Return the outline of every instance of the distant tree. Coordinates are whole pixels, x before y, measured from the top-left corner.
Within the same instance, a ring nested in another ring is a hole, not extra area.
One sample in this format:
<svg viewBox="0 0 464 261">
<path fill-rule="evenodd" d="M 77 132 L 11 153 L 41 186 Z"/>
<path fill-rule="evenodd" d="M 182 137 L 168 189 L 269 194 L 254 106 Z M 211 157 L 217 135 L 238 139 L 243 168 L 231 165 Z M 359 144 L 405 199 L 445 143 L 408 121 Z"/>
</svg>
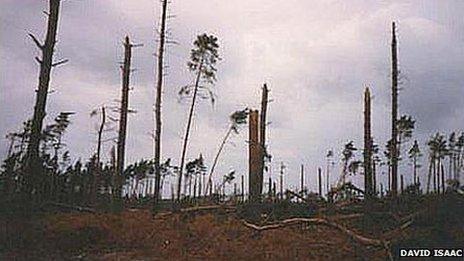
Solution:
<svg viewBox="0 0 464 261">
<path fill-rule="evenodd" d="M 456 167 L 456 175 L 455 179 L 459 182 L 460 182 L 460 174 L 464 166 L 464 132 L 461 132 L 461 135 L 457 138 L 456 147 L 457 154 L 456 159 L 457 162 Z"/>
<path fill-rule="evenodd" d="M 401 145 L 406 142 L 412 137 L 413 131 L 415 127 L 415 120 L 410 116 L 406 115 L 402 115 L 398 121 L 397 120 L 398 144 L 398 159 L 401 159 Z"/>
<path fill-rule="evenodd" d="M 455 171 L 456 167 L 457 145 L 457 139 L 456 134 L 457 133 L 453 132 L 449 135 L 448 142 L 447 154 L 449 161 L 448 178 L 449 180 L 454 179 L 456 175 Z M 453 172 L 454 170 L 454 174 L 453 176 Z"/>
<path fill-rule="evenodd" d="M 418 184 L 419 183 L 417 179 L 417 169 L 421 167 L 421 166 L 418 161 L 422 155 L 417 140 L 415 140 L 413 145 L 408 152 L 409 158 L 412 164 L 413 168 L 413 180 L 414 184 Z"/>
<path fill-rule="evenodd" d="M 427 191 L 429 191 L 430 183 L 431 176 L 433 171 L 434 190 L 440 191 L 440 183 L 442 184 L 442 188 L 444 191 L 444 175 L 442 165 L 442 161 L 445 156 L 447 152 L 446 144 L 446 140 L 444 136 L 440 133 L 436 133 L 427 143 L 429 150 L 429 154 L 430 166 L 428 180 Z M 440 181 L 440 175 L 441 177 L 441 182 Z"/>
<path fill-rule="evenodd" d="M 220 191 L 225 189 L 226 184 L 231 184 L 232 181 L 235 180 L 235 171 L 233 170 L 227 174 L 223 176 L 223 180 L 221 184 L 218 189 Z"/>
<path fill-rule="evenodd" d="M 328 150 L 326 156 L 326 176 L 326 189 L 328 193 L 330 190 L 330 173 L 331 165 L 332 167 L 335 163 L 333 160 L 334 154 L 333 150 Z"/>
<path fill-rule="evenodd" d="M 186 169 L 185 178 L 186 186 L 188 183 L 190 195 L 191 193 L 191 183 L 192 179 L 197 177 L 200 176 L 200 177 L 206 173 L 207 169 L 207 168 L 204 163 L 204 159 L 202 155 L 200 153 L 199 157 L 191 161 L 186 164 Z"/>
<path fill-rule="evenodd" d="M 178 201 L 180 200 L 180 196 L 184 164 L 187 148 L 192 120 L 193 119 L 194 109 L 199 90 L 206 91 L 213 104 L 215 100 L 211 89 L 204 85 L 201 85 L 201 79 L 207 84 L 213 84 L 216 79 L 216 72 L 217 70 L 215 66 L 219 59 L 218 49 L 219 47 L 218 42 L 218 38 L 212 35 L 203 34 L 198 36 L 194 43 L 194 47 L 191 51 L 191 55 L 190 60 L 187 64 L 190 70 L 196 74 L 194 86 L 190 85 L 183 86 L 179 92 L 179 96 L 189 96 L 193 87 L 193 92 L 185 134 L 183 142 L 182 152 L 179 169 L 177 192 Z"/>
<path fill-rule="evenodd" d="M 209 174 L 208 181 L 206 185 L 204 193 L 207 194 L 209 188 L 212 188 L 212 176 L 214 172 L 216 166 L 218 162 L 219 157 L 224 147 L 224 146 L 229 138 L 231 133 L 233 133 L 238 134 L 240 125 L 243 125 L 247 123 L 248 112 L 248 108 L 244 108 L 246 109 L 236 111 L 230 115 L 229 119 L 230 121 L 230 125 L 222 141 L 217 153 L 215 157 Z"/>
<path fill-rule="evenodd" d="M 343 162 L 342 176 L 339 181 L 338 185 L 342 185 L 346 183 L 346 177 L 351 170 L 354 170 L 356 165 L 353 165 L 350 170 L 349 168 L 350 164 L 355 155 L 354 152 L 358 149 L 354 146 L 353 141 L 349 141 L 349 142 L 345 144 L 342 153 L 342 164 Z"/>
</svg>

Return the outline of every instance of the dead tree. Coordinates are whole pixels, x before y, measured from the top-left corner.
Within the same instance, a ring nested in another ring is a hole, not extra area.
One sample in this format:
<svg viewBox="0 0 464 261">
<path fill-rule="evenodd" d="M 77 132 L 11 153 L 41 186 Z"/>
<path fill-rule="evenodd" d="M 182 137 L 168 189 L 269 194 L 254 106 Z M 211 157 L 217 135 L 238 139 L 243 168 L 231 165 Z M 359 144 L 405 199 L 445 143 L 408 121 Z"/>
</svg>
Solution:
<svg viewBox="0 0 464 261">
<path fill-rule="evenodd" d="M 373 195 L 372 165 L 372 152 L 373 144 L 372 146 L 371 125 L 371 101 L 370 92 L 368 87 L 366 87 L 364 95 L 364 165 L 364 179 L 365 193 L 366 197 L 370 197 Z"/>
<path fill-rule="evenodd" d="M 163 73 L 163 69 L 164 63 L 163 63 L 165 44 L 166 20 L 167 4 L 168 0 L 162 0 L 162 9 L 160 31 L 160 40 L 158 52 L 157 77 L 156 93 L 155 110 L 155 133 L 154 142 L 155 140 L 154 149 L 154 155 L 155 177 L 154 204 L 154 210 L 155 212 L 160 198 L 161 192 L 160 194 L 161 172 L 160 166 L 161 150 L 161 130 L 162 126 L 161 117 L 161 101 L 162 95 Z"/>
<path fill-rule="evenodd" d="M 97 145 L 96 158 L 96 162 L 97 166 L 100 166 L 101 147 L 102 143 L 102 137 L 106 120 L 106 111 L 104 106 L 102 106 L 101 109 L 101 122 L 98 130 Z"/>
<path fill-rule="evenodd" d="M 260 176 L 259 172 L 260 170 L 261 152 L 260 145 L 258 139 L 259 134 L 258 131 L 258 114 L 259 114 L 257 110 L 250 110 L 249 119 L 249 192 L 250 200 L 253 202 L 259 201 L 260 194 Z"/>
<path fill-rule="evenodd" d="M 397 196 L 398 176 L 398 139 L 397 121 L 398 109 L 398 74 L 397 47 L 396 32 L 395 21 L 392 24 L 392 40 L 391 44 L 392 62 L 392 105 L 391 120 L 392 124 L 391 129 L 391 139 L 392 143 L 391 160 L 391 190 L 392 196 Z"/>
<path fill-rule="evenodd" d="M 268 96 L 269 90 L 266 84 L 264 84 L 262 90 L 261 108 L 260 117 L 259 131 L 260 131 L 259 137 L 260 153 L 260 164 L 258 186 L 259 192 L 261 195 L 263 188 L 263 181 L 265 165 L 265 160 L 267 155 L 266 146 L 266 121 L 268 101 Z"/>
<path fill-rule="evenodd" d="M 46 106 L 49 89 L 51 68 L 67 62 L 68 60 L 53 62 L 53 56 L 58 26 L 60 4 L 61 0 L 49 0 L 49 6 L 47 30 L 45 40 L 43 44 L 31 33 L 29 35 L 41 52 L 42 56 L 41 58 L 37 57 L 35 58 L 40 66 L 40 70 L 38 88 L 36 92 L 36 97 L 32 121 L 30 138 L 27 151 L 27 157 L 28 163 L 26 166 L 26 171 L 31 180 L 28 181 L 28 193 L 32 192 L 34 186 L 39 186 L 37 178 L 38 172 L 41 168 L 39 152 L 40 142 L 42 134 L 43 121 L 46 114 Z"/>
<path fill-rule="evenodd" d="M 130 43 L 128 35 L 125 37 L 124 48 L 125 49 L 124 62 L 122 67 L 122 94 L 120 111 L 119 126 L 117 146 L 117 154 L 116 173 L 115 182 L 116 180 L 114 196 L 118 199 L 121 195 L 125 156 L 125 149 L 127 126 L 128 107 L 129 101 L 129 83 L 131 68 L 130 70 L 131 62 L 131 53 L 133 45 Z"/>
</svg>

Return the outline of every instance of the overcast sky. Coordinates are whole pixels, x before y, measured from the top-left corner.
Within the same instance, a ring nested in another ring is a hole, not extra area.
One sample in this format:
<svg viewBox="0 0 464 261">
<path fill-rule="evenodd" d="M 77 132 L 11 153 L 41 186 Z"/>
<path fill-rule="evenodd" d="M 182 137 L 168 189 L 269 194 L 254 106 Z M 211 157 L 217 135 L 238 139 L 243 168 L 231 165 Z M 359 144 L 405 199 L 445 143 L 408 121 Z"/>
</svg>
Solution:
<svg viewBox="0 0 464 261">
<path fill-rule="evenodd" d="M 202 152 L 209 166 L 228 127 L 228 114 L 244 107 L 259 108 L 260 90 L 265 81 L 270 88 L 268 147 L 273 157 L 272 170 L 274 177 L 282 160 L 287 166 L 289 182 L 293 188 L 298 184 L 299 164 L 305 164 L 312 190 L 316 188 L 315 181 L 317 166 L 325 166 L 325 155 L 328 149 L 334 149 L 339 163 L 341 149 L 346 141 L 353 140 L 358 148 L 362 147 L 362 94 L 365 86 L 371 86 L 373 97 L 373 136 L 383 149 L 389 134 L 390 86 L 390 53 L 391 21 L 398 23 L 399 62 L 402 78 L 400 97 L 400 114 L 411 114 L 417 121 L 415 134 L 423 146 L 426 138 L 437 131 L 464 130 L 464 1 L 361 1 L 331 0 L 324 1 L 256 0 L 231 1 L 217 0 L 171 0 L 169 14 L 176 16 L 168 21 L 170 37 L 180 44 L 168 46 L 166 57 L 167 73 L 164 86 L 162 157 L 179 161 L 189 101 L 178 102 L 177 92 L 181 86 L 192 82 L 193 78 L 186 66 L 191 46 L 197 34 L 205 32 L 216 35 L 219 39 L 221 60 L 218 65 L 217 82 L 214 88 L 218 97 L 214 109 L 208 101 L 202 101 L 196 108 L 187 159 L 192 159 Z M 119 99 L 121 82 L 119 63 L 123 54 L 122 38 L 128 34 L 132 41 L 144 45 L 133 50 L 133 68 L 138 69 L 131 76 L 130 106 L 139 112 L 129 116 L 126 162 L 152 157 L 153 107 L 155 79 L 156 30 L 159 24 L 160 2 L 151 0 L 67 0 L 62 3 L 55 59 L 67 58 L 71 62 L 53 70 L 46 122 L 50 122 L 60 111 L 75 111 L 65 140 L 72 157 L 86 159 L 95 151 L 97 119 L 90 118 L 90 110 Z M 22 122 L 32 115 L 38 71 L 34 56 L 40 54 L 26 34 L 32 32 L 42 39 L 45 33 L 47 1 L 27 0 L 2 0 L 0 4 L 0 135 L 19 129 Z M 247 174 L 247 128 L 233 138 L 225 149 L 216 172 L 218 176 L 234 168 L 240 174 Z M 3 137 L 0 144 L 0 157 L 5 158 L 8 143 Z M 104 153 L 107 158 L 111 143 L 105 143 Z M 107 138 L 115 136 L 109 132 Z"/>
</svg>

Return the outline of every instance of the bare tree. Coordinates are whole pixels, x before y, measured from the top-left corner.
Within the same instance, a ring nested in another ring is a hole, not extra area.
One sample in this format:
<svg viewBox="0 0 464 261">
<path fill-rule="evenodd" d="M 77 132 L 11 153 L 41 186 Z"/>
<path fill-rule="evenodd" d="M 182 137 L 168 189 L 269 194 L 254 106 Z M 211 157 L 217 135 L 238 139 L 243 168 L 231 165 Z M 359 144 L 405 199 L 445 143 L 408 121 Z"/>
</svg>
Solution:
<svg viewBox="0 0 464 261">
<path fill-rule="evenodd" d="M 167 4 L 168 0 L 162 0 L 162 9 L 160 31 L 160 40 L 158 52 L 157 77 L 156 93 L 155 110 L 155 125 L 156 123 L 154 142 L 155 140 L 154 151 L 155 179 L 154 202 L 154 210 L 155 212 L 160 198 L 161 192 L 160 194 L 161 172 L 160 166 L 161 150 L 161 132 L 162 128 L 161 113 L 162 89 L 163 81 L 163 62 L 165 45 L 165 41 L 167 9 Z"/>
<path fill-rule="evenodd" d="M 50 80 L 51 68 L 65 63 L 69 60 L 64 60 L 57 62 L 53 62 L 54 47 L 55 47 L 58 24 L 60 5 L 61 0 L 49 0 L 48 24 L 44 43 L 42 44 L 31 32 L 29 35 L 41 52 L 42 56 L 41 58 L 35 57 L 40 66 L 38 89 L 36 93 L 36 97 L 32 121 L 30 137 L 27 152 L 27 156 L 28 162 L 26 168 L 26 173 L 31 176 L 28 185 L 28 193 L 31 193 L 35 186 L 40 187 L 37 175 L 42 168 L 40 162 L 39 149 L 42 131 L 43 123 L 46 113 L 46 106 Z"/>
<path fill-rule="evenodd" d="M 365 194 L 367 198 L 371 197 L 373 196 L 372 163 L 372 147 L 371 124 L 371 97 L 370 92 L 368 87 L 366 87 L 364 95 L 364 163 L 363 161 L 364 169 L 364 178 Z"/>
<path fill-rule="evenodd" d="M 117 157 L 115 182 L 114 195 L 117 199 L 121 196 L 123 173 L 124 169 L 125 155 L 126 135 L 127 129 L 127 120 L 129 109 L 129 84 L 131 69 L 131 62 L 132 48 L 134 45 L 130 43 L 129 37 L 126 35 L 124 43 L 124 50 L 125 50 L 123 67 L 121 67 L 122 71 L 122 94 L 120 111 L 119 125 L 117 147 Z"/>
<path fill-rule="evenodd" d="M 391 116 L 392 120 L 391 133 L 391 144 L 392 148 L 391 153 L 391 190 L 393 196 L 397 196 L 398 176 L 398 150 L 397 146 L 398 138 L 397 128 L 398 102 L 398 72 L 397 49 L 397 44 L 395 23 L 394 21 L 392 24 L 392 40 L 391 44 L 392 62 L 392 111 Z"/>
</svg>

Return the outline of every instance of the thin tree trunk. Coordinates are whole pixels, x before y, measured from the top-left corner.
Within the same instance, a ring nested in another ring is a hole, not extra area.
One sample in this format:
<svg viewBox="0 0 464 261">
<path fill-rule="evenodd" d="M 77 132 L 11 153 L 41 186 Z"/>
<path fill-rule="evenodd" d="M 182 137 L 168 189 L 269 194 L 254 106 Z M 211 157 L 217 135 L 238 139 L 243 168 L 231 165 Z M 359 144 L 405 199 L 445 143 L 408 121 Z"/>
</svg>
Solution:
<svg viewBox="0 0 464 261">
<path fill-rule="evenodd" d="M 203 65 L 203 60 L 201 60 L 199 66 L 197 76 L 195 81 L 194 90 L 193 96 L 189 112 L 188 122 L 187 123 L 186 130 L 183 142 L 183 146 L 182 150 L 181 161 L 179 169 L 178 183 L 177 186 L 177 200 L 180 201 L 181 197 L 181 190 L 183 171 L 184 166 L 187 147 L 190 131 L 192 120 L 193 118 L 194 108 L 196 101 L 201 73 Z"/>
<path fill-rule="evenodd" d="M 444 195 L 445 191 L 445 175 L 444 164 L 441 164 L 441 178 L 442 192 Z"/>
<path fill-rule="evenodd" d="M 304 165 L 302 164 L 301 163 L 300 179 L 300 188 L 301 194 L 303 197 L 304 185 Z"/>
<path fill-rule="evenodd" d="M 321 168 L 318 168 L 318 187 L 319 197 L 322 198 L 322 172 Z"/>
<path fill-rule="evenodd" d="M 102 140 L 102 136 L 106 119 L 106 111 L 104 106 L 102 106 L 101 110 L 102 115 L 101 122 L 98 132 L 97 147 L 96 163 L 99 168 L 100 166 L 100 161 Z"/>
<path fill-rule="evenodd" d="M 392 115 L 391 113 L 392 121 L 392 127 L 391 137 L 392 143 L 392 155 L 391 159 L 392 167 L 392 178 L 391 191 L 393 196 L 397 196 L 398 174 L 398 154 L 397 141 L 398 137 L 397 128 L 398 101 L 398 75 L 397 52 L 397 45 L 396 34 L 395 21 L 392 24 L 392 40 L 391 44 L 392 60 Z"/>
<path fill-rule="evenodd" d="M 212 176 L 214 172 L 216 166 L 218 162 L 219 157 L 230 135 L 233 129 L 233 126 L 230 126 L 223 139 L 217 153 L 215 157 L 208 177 L 208 181 L 205 188 L 204 194 L 207 195 L 208 189 L 211 185 L 212 181 Z"/>
<path fill-rule="evenodd" d="M 161 108 L 162 96 L 163 74 L 163 69 L 164 63 L 163 63 L 165 44 L 165 38 L 167 10 L 167 4 L 168 0 L 162 0 L 162 9 L 160 31 L 160 43 L 158 51 L 157 78 L 156 92 L 155 111 L 155 133 L 154 142 L 155 140 L 154 149 L 155 180 L 154 199 L 154 212 L 156 212 L 159 199 L 161 198 L 160 184 L 161 176 L 160 162 L 161 158 L 161 133 L 162 129 Z"/>
</svg>

